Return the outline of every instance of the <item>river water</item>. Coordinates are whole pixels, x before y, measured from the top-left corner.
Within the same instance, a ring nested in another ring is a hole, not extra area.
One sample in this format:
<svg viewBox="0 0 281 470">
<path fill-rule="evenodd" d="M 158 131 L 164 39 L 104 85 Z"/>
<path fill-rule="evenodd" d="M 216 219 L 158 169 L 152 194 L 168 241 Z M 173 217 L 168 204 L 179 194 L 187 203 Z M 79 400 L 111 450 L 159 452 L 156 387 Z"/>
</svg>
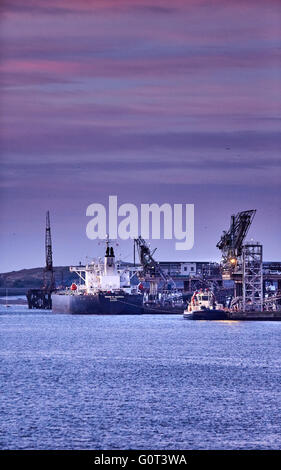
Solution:
<svg viewBox="0 0 281 470">
<path fill-rule="evenodd" d="M 269 449 L 281 449 L 281 322 L 224 322 L 186 321 L 179 315 L 109 316 L 85 316 L 55 315 L 50 312 L 28 311 L 26 306 L 10 306 L 0 305 L 1 421 L 0 449 Z"/>
</svg>

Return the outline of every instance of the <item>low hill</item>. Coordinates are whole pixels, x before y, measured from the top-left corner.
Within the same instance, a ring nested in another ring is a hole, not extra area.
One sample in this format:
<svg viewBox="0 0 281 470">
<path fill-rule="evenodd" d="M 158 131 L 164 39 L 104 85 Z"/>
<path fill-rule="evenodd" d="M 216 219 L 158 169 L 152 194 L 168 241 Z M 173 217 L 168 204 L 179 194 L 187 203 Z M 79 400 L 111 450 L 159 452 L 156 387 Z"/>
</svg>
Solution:
<svg viewBox="0 0 281 470">
<path fill-rule="evenodd" d="M 38 267 L 39 268 L 24 269 L 17 271 L 13 271 L 5 273 L 0 273 L 0 288 L 38 288 L 42 287 L 43 281 L 43 274 L 44 268 Z M 54 271 L 56 284 L 57 287 L 68 286 L 74 281 L 78 282 L 77 281 L 78 277 L 75 273 L 71 273 L 68 266 L 57 266 L 59 267 L 54 267 Z"/>
</svg>

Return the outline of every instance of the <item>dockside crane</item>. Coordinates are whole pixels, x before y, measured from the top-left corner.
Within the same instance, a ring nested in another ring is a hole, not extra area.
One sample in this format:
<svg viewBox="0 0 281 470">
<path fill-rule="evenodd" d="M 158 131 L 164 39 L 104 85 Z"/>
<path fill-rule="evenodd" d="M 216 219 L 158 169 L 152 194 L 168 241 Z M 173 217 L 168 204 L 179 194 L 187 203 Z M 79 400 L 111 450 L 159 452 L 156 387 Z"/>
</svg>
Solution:
<svg viewBox="0 0 281 470">
<path fill-rule="evenodd" d="M 216 246 L 221 250 L 222 254 L 221 268 L 222 278 L 225 280 L 233 280 L 235 285 L 234 292 L 234 297 L 231 302 L 230 308 L 234 310 L 253 311 L 263 311 L 263 283 L 262 260 L 262 245 L 256 241 L 244 242 L 256 212 L 256 210 L 247 210 L 231 216 L 231 222 L 229 230 L 224 232 Z"/>
<path fill-rule="evenodd" d="M 45 252 L 46 262 L 45 267 L 43 271 L 43 284 L 42 288 L 38 289 L 29 289 L 26 295 L 29 309 L 52 309 L 51 293 L 55 290 L 55 279 L 53 266 L 52 253 L 52 241 L 51 237 L 50 216 L 49 211 L 47 211 L 46 216 L 45 241 Z"/>
<path fill-rule="evenodd" d="M 153 256 L 156 250 L 156 247 L 152 252 L 147 242 L 140 236 L 138 238 L 134 239 L 134 243 L 137 248 L 140 263 L 142 267 L 142 271 L 139 273 L 139 277 L 145 281 L 149 282 L 150 286 L 150 295 L 156 295 L 157 293 L 159 284 L 161 284 L 161 290 L 162 292 L 168 289 L 168 285 L 171 284 L 174 289 L 176 287 L 175 283 L 171 277 L 162 270 L 158 262 L 154 258 Z"/>
<path fill-rule="evenodd" d="M 43 289 L 44 289 L 51 292 L 55 289 L 55 282 L 53 266 L 52 251 L 51 226 L 50 228 L 50 216 L 49 211 L 47 211 L 46 216 L 46 220 L 45 243 L 45 248 L 46 264 L 44 269 L 43 280 Z"/>
</svg>

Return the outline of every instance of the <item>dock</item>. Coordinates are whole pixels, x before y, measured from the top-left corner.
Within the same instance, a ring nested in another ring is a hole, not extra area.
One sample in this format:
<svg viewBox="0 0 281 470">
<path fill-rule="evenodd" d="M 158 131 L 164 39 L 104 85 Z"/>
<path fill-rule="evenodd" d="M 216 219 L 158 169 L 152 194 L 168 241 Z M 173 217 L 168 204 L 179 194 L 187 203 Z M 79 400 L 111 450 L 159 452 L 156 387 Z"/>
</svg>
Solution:
<svg viewBox="0 0 281 470">
<path fill-rule="evenodd" d="M 248 311 L 247 312 L 243 311 L 232 311 L 227 313 L 230 320 L 249 321 L 281 321 L 281 311 Z"/>
</svg>

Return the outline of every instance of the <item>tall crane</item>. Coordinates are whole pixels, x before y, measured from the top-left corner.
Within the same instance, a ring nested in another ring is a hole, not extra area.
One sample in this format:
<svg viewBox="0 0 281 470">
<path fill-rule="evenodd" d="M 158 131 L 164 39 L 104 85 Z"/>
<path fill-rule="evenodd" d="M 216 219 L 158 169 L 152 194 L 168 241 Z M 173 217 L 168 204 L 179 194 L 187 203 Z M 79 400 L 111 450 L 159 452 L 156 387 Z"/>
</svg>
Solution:
<svg viewBox="0 0 281 470">
<path fill-rule="evenodd" d="M 43 288 L 48 291 L 53 291 L 55 288 L 55 282 L 53 266 L 52 253 L 52 241 L 51 237 L 50 216 L 49 211 L 47 211 L 46 215 L 46 219 L 45 242 L 45 248 L 46 264 L 44 269 L 43 280 Z"/>
<path fill-rule="evenodd" d="M 55 290 L 55 281 L 53 265 L 52 254 L 52 242 L 51 237 L 50 218 L 49 211 L 47 211 L 46 216 L 45 243 L 45 249 L 46 263 L 45 267 L 43 271 L 43 286 L 38 289 L 29 289 L 26 294 L 27 298 L 28 304 L 29 309 L 51 309 L 52 307 L 51 293 Z"/>
</svg>

